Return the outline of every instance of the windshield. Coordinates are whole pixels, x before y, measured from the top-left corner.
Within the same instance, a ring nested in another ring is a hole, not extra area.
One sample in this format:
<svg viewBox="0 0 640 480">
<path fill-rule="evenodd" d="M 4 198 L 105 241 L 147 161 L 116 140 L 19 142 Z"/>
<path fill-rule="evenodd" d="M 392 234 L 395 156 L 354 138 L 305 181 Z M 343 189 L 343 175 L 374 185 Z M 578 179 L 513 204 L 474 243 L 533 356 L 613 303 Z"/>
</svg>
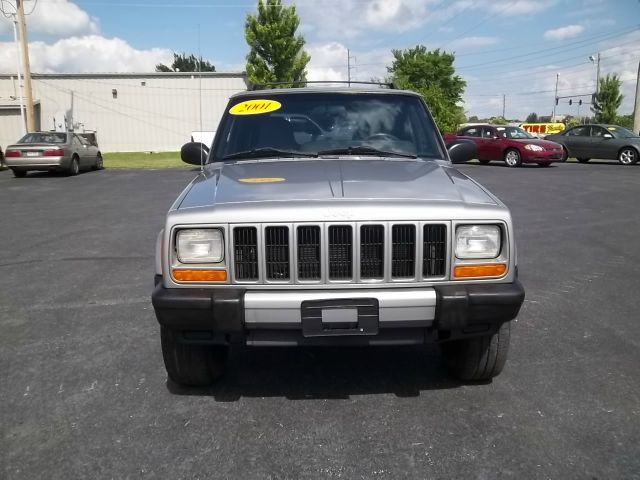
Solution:
<svg viewBox="0 0 640 480">
<path fill-rule="evenodd" d="M 611 126 L 607 127 L 607 131 L 608 130 L 615 133 L 618 137 L 623 138 L 627 138 L 638 137 L 638 135 L 637 135 L 631 131 L 623 127 L 615 126 Z"/>
<path fill-rule="evenodd" d="M 505 138 L 516 139 L 532 139 L 536 138 L 523 129 L 519 127 L 499 127 L 497 131 L 502 131 Z"/>
<path fill-rule="evenodd" d="M 243 97 L 231 102 L 229 111 L 224 116 L 214 148 L 213 157 L 217 161 L 229 159 L 256 158 L 260 156 L 317 156 L 368 155 L 381 156 L 446 158 L 438 140 L 438 133 L 421 100 L 415 96 L 389 94 L 319 93 L 268 94 L 253 98 Z M 263 109 L 261 113 L 255 113 L 255 109 Z"/>
<path fill-rule="evenodd" d="M 50 132 L 36 132 L 34 133 L 30 133 L 21 138 L 18 143 L 47 143 L 62 144 L 66 143 L 66 133 Z"/>
</svg>

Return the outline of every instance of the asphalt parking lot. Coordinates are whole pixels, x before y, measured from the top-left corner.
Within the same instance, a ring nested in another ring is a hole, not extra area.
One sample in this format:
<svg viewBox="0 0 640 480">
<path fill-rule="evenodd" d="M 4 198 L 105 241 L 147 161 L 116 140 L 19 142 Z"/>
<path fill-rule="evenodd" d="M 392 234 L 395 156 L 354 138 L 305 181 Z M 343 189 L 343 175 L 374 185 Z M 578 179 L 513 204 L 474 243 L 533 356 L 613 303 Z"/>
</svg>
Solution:
<svg viewBox="0 0 640 480">
<path fill-rule="evenodd" d="M 0 172 L 0 358 L 1 477 L 13 479 L 126 478 L 443 478 L 640 479 L 640 213 L 640 166 L 622 167 L 611 161 L 516 169 L 469 164 L 459 168 L 496 193 L 512 209 L 517 233 L 520 275 L 528 295 L 517 323 L 513 325 L 510 358 L 503 374 L 489 384 L 465 385 L 452 381 L 441 370 L 437 348 L 408 348 L 324 350 L 234 348 L 226 375 L 217 386 L 203 390 L 184 390 L 168 385 L 160 351 L 158 326 L 151 305 L 154 242 L 167 208 L 195 172 L 183 170 L 89 172 L 75 177 L 38 174 L 15 180 L 9 172 Z"/>
</svg>

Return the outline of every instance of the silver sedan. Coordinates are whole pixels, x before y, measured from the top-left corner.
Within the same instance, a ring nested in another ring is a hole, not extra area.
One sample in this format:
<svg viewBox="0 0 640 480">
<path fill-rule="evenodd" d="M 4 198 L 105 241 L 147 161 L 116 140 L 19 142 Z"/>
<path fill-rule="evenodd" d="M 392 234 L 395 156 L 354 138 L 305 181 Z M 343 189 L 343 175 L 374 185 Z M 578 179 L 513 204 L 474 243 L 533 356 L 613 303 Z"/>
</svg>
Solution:
<svg viewBox="0 0 640 480">
<path fill-rule="evenodd" d="M 15 144 L 8 146 L 5 152 L 6 165 L 13 170 L 15 177 L 24 177 L 30 171 L 63 171 L 70 175 L 77 175 L 82 169 L 91 169 L 98 170 L 103 168 L 103 160 L 99 148 L 77 134 L 69 132 L 33 132 L 27 134 Z"/>
</svg>

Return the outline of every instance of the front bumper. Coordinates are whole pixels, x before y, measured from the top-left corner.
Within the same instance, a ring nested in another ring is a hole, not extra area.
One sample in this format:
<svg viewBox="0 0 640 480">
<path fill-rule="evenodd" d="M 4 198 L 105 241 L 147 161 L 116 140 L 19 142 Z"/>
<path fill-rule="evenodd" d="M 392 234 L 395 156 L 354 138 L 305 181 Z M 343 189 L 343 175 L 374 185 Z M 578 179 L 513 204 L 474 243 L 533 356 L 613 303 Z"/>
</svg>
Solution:
<svg viewBox="0 0 640 480">
<path fill-rule="evenodd" d="M 151 298 L 158 321 L 162 326 L 184 332 L 186 341 L 210 343 L 242 343 L 259 345 L 348 344 L 385 344 L 422 343 L 485 334 L 516 317 L 524 300 L 524 289 L 519 281 L 507 284 L 464 284 L 405 289 L 389 289 L 333 292 L 329 291 L 266 291 L 254 292 L 244 289 L 165 289 L 160 277 L 156 277 L 156 285 Z M 374 297 L 376 305 L 375 328 L 368 331 L 356 328 L 350 330 L 318 332 L 310 337 L 304 333 L 303 308 L 306 302 L 321 302 L 327 297 L 336 302 L 357 302 Z"/>
<path fill-rule="evenodd" d="M 542 163 L 561 162 L 563 158 L 563 151 L 546 151 L 538 152 L 523 150 L 523 154 L 522 159 L 523 163 Z"/>
</svg>

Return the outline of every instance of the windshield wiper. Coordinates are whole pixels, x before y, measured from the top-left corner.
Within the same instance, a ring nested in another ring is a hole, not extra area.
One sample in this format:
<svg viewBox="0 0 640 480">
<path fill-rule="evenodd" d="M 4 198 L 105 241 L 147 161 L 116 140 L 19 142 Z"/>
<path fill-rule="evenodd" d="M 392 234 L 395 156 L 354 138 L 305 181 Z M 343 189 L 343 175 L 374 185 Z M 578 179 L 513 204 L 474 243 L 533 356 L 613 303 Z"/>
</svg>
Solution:
<svg viewBox="0 0 640 480">
<path fill-rule="evenodd" d="M 415 155 L 390 151 L 386 151 L 367 146 L 351 146 L 344 148 L 339 148 L 319 151 L 317 156 L 336 155 L 371 155 L 375 156 L 398 157 L 414 159 L 418 157 Z"/>
<path fill-rule="evenodd" d="M 312 153 L 299 152 L 282 150 L 271 147 L 261 147 L 250 150 L 238 152 L 224 156 L 222 160 L 227 160 L 244 158 L 248 159 L 255 158 L 271 157 L 275 156 L 282 157 L 317 157 L 317 155 Z"/>
</svg>

